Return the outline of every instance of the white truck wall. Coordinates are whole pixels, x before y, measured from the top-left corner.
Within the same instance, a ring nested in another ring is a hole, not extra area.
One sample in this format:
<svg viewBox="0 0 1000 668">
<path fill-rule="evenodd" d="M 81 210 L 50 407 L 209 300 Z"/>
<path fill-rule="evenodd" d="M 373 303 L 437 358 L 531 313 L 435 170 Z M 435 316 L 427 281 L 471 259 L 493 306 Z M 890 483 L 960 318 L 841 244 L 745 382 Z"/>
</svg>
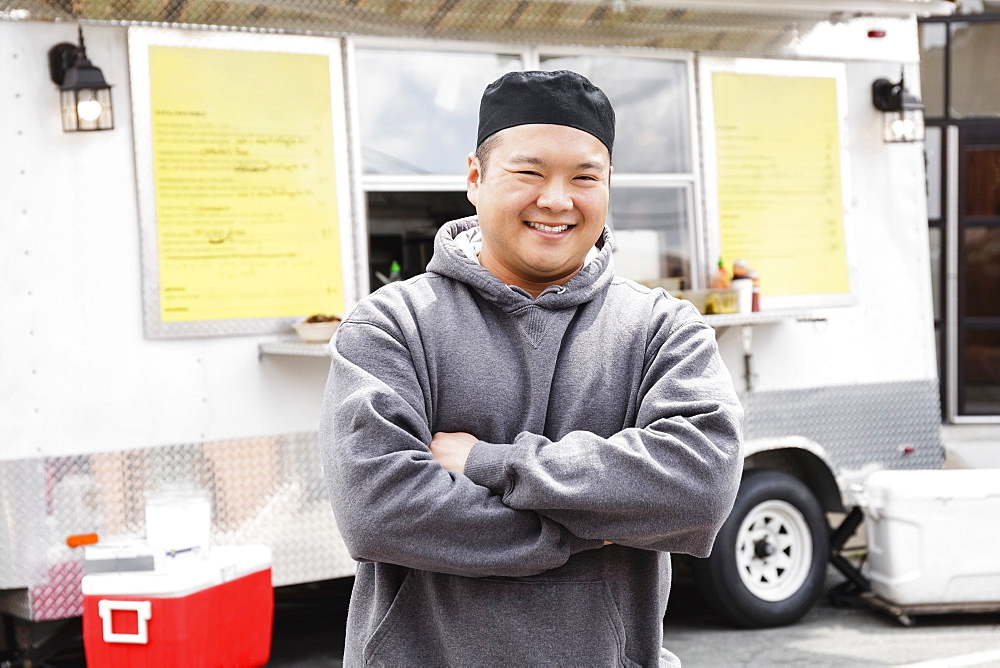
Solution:
<svg viewBox="0 0 1000 668">
<path fill-rule="evenodd" d="M 0 21 L 0 89 L 9 92 L 0 110 L 0 226 L 0 299 L 5 307 L 0 324 L 0 419 L 4 427 L 0 460 L 127 449 L 150 446 L 315 431 L 328 366 L 322 358 L 258 358 L 258 337 L 162 340 L 147 340 L 143 333 L 142 282 L 130 100 L 126 27 L 84 26 L 87 54 L 112 86 L 115 127 L 112 131 L 64 133 L 60 125 L 58 88 L 49 81 L 47 50 L 58 42 L 77 42 L 76 25 Z"/>
<path fill-rule="evenodd" d="M 213 544 L 267 544 L 273 548 L 275 585 L 350 575 L 355 566 L 337 532 L 319 468 L 316 431 L 328 363 L 321 357 L 258 354 L 259 343 L 274 343 L 275 336 L 233 336 L 161 340 L 145 339 L 143 327 L 143 283 L 128 70 L 127 28 L 85 24 L 87 53 L 112 86 L 116 128 L 103 132 L 65 133 L 61 131 L 57 88 L 49 80 L 47 51 L 58 42 L 76 42 L 76 24 L 0 21 L 0 293 L 0 500 L 19 511 L 0 515 L 0 610 L 39 620 L 79 615 L 80 555 L 66 546 L 65 536 L 96 531 L 103 540 L 142 533 L 145 493 L 168 481 L 191 482 L 212 491 L 214 500 Z M 847 63 L 850 176 L 847 226 L 856 279 L 856 306 L 816 310 L 823 323 L 786 322 L 753 326 L 755 391 L 743 393 L 748 405 L 747 433 L 760 442 L 792 437 L 826 446 L 836 466 L 855 469 L 872 461 L 874 448 L 888 467 L 900 466 L 898 445 L 914 443 L 911 412 L 896 410 L 899 428 L 882 428 L 887 418 L 865 383 L 880 384 L 876 391 L 895 397 L 932 387 L 928 400 L 912 409 L 930 420 L 919 436 L 932 456 L 911 460 L 914 467 L 937 456 L 937 417 L 923 407 L 937 401 L 921 145 L 883 145 L 878 114 L 870 104 L 870 82 L 881 75 L 895 80 L 900 69 L 887 54 L 885 63 Z M 719 332 L 722 351 L 738 387 L 743 387 L 743 360 L 739 326 Z M 831 433 L 828 407 L 835 402 L 853 432 Z M 871 408 L 867 419 L 856 420 L 858 404 Z M 803 57 L 819 58 L 824 49 L 803 49 Z M 809 395 L 788 409 L 790 394 Z M 918 80 L 914 67 L 906 81 Z M 902 380 L 906 388 L 886 387 Z"/>
<path fill-rule="evenodd" d="M 782 390 L 810 387 L 936 379 L 937 375 L 926 207 L 926 190 L 922 143 L 888 144 L 881 140 L 881 114 L 871 103 L 871 83 L 882 76 L 896 82 L 900 73 L 899 63 L 846 63 L 848 100 L 847 144 L 849 179 L 844 185 L 850 195 L 845 225 L 848 236 L 849 260 L 853 269 L 855 306 L 815 309 L 815 316 L 826 319 L 820 322 L 789 322 L 754 326 L 752 344 L 755 391 Z M 738 387 L 745 387 L 743 353 L 740 327 L 730 327 L 719 333 L 720 349 Z M 920 80 L 914 64 L 907 67 L 907 84 Z M 824 272 L 824 267 L 812 267 L 810 271 Z M 762 289 L 766 291 L 766 276 L 762 278 Z"/>
<path fill-rule="evenodd" d="M 84 31 L 89 55 L 113 86 L 115 129 L 107 132 L 65 133 L 60 129 L 57 88 L 48 80 L 47 50 L 60 41 L 76 42 L 76 25 L 0 21 L 0 86 L 13 94 L 0 109 L 5 157 L 0 164 L 0 218 L 4 227 L 0 271 L 5 314 L 0 324 L 0 364 L 5 371 L 0 383 L 0 414 L 7 436 L 0 458 L 69 454 L 315 430 L 326 366 L 322 359 L 265 357 L 258 361 L 258 336 L 147 341 L 142 332 L 142 289 L 126 38 L 124 27 L 88 25 Z M 846 225 L 855 281 L 856 306 L 816 310 L 823 322 L 791 322 L 756 326 L 752 337 L 757 390 L 935 378 L 936 374 L 927 235 L 922 144 L 884 144 L 880 137 L 880 114 L 871 104 L 870 83 L 879 76 L 897 80 L 899 63 L 848 62 L 847 73 L 849 200 Z M 719 332 L 723 354 L 738 386 L 743 386 L 743 361 L 739 327 Z M 916 65 L 910 65 L 907 82 L 919 81 Z"/>
</svg>

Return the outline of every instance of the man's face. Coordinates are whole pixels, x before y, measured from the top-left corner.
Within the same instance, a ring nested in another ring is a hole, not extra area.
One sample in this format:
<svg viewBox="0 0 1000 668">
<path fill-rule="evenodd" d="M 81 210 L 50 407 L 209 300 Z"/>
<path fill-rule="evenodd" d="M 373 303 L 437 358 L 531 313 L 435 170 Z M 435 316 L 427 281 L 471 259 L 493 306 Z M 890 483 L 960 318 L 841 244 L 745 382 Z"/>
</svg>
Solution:
<svg viewBox="0 0 1000 668">
<path fill-rule="evenodd" d="M 519 286 L 536 296 L 548 285 L 564 283 L 582 268 L 587 253 L 601 235 L 607 215 L 609 201 L 610 157 L 605 144 L 589 133 L 563 125 L 529 124 L 506 129 L 497 134 L 498 141 L 489 154 L 486 173 L 482 173 L 477 158 L 470 154 L 467 182 L 469 200 L 476 207 L 483 238 L 480 263 L 506 283 Z"/>
</svg>

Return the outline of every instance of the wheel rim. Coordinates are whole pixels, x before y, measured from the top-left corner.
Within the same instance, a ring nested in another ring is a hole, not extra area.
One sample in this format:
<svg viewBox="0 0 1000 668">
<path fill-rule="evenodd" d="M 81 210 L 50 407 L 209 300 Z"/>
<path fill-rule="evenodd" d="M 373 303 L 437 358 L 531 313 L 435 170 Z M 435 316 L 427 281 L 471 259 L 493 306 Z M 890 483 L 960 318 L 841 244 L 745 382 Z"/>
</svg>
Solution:
<svg viewBox="0 0 1000 668">
<path fill-rule="evenodd" d="M 807 580 L 811 566 L 813 551 L 812 535 L 806 519 L 796 507 L 784 501 L 772 499 L 757 505 L 747 514 L 740 526 L 736 544 L 736 558 L 739 575 L 746 588 L 754 595 L 761 599 L 772 602 L 784 600 L 796 593 Z"/>
</svg>

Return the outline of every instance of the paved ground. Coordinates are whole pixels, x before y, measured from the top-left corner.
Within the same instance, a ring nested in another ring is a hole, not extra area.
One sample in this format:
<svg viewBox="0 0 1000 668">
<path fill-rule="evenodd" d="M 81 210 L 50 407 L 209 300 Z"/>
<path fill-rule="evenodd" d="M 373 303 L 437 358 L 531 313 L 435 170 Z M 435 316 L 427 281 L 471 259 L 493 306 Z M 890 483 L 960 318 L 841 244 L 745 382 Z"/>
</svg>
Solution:
<svg viewBox="0 0 1000 668">
<path fill-rule="evenodd" d="M 906 626 L 894 617 L 859 603 L 853 606 L 834 606 L 825 597 L 800 623 L 784 628 L 752 630 L 731 628 L 719 622 L 692 593 L 690 581 L 680 580 L 665 623 L 665 644 L 680 656 L 685 668 L 772 668 L 776 666 L 811 668 L 954 668 L 958 666 L 1000 666 L 1000 613 L 965 615 L 954 614 L 913 617 L 913 626 Z M 831 571 L 827 580 L 831 587 L 842 581 L 839 573 Z"/>
<path fill-rule="evenodd" d="M 684 660 L 684 668 L 770 668 L 777 666 L 820 668 L 952 668 L 958 666 L 1000 666 L 1000 612 L 974 615 L 939 615 L 914 618 L 914 626 L 905 626 L 892 616 L 865 606 L 839 607 L 824 599 L 799 623 L 790 627 L 758 630 L 733 629 L 720 622 L 695 595 L 690 578 L 680 571 L 675 582 L 674 592 L 665 622 L 665 643 Z M 343 580 L 281 588 L 276 593 L 275 623 L 270 668 L 327 668 L 340 666 L 347 598 L 352 580 Z M 36 664 L 36 668 L 85 668 L 82 644 L 78 639 L 50 661 Z M 831 570 L 828 579 L 831 587 L 842 581 L 838 573 Z"/>
<path fill-rule="evenodd" d="M 950 668 L 954 666 L 1000 666 L 1000 613 L 973 615 L 942 615 L 918 618 L 915 627 L 907 628 L 890 616 L 867 607 L 853 608 L 834 607 L 825 600 L 799 624 L 788 628 L 751 631 L 728 628 L 712 615 L 694 594 L 691 582 L 679 573 L 665 623 L 666 644 L 684 660 L 685 668 L 800 666 L 812 668 L 832 667 L 905 666 L 912 668 Z M 352 579 L 279 588 L 276 592 L 275 620 L 270 668 L 323 668 L 340 665 L 347 601 Z M 985 427 L 945 427 L 942 436 L 948 450 L 947 468 L 1000 468 L 1000 425 Z M 39 668 L 84 668 L 83 649 L 77 628 L 75 641 Z M 830 586 L 839 582 L 839 574 L 831 570 Z"/>
<path fill-rule="evenodd" d="M 785 628 L 754 630 L 736 629 L 725 625 L 707 609 L 695 593 L 692 581 L 681 571 L 676 580 L 671 603 L 665 622 L 665 643 L 682 658 L 685 668 L 769 668 L 780 666 L 819 668 L 873 668 L 891 666 L 902 668 L 951 668 L 957 666 L 1000 666 L 1000 613 L 915 617 L 913 626 L 906 626 L 888 614 L 860 604 L 853 606 L 834 606 L 825 598 L 798 624 Z M 279 596 L 271 668 L 321 668 L 340 665 L 344 608 L 349 581 L 299 588 L 293 596 L 292 590 L 284 590 Z M 838 572 L 831 570 L 827 582 L 831 588 L 843 581 Z"/>
</svg>

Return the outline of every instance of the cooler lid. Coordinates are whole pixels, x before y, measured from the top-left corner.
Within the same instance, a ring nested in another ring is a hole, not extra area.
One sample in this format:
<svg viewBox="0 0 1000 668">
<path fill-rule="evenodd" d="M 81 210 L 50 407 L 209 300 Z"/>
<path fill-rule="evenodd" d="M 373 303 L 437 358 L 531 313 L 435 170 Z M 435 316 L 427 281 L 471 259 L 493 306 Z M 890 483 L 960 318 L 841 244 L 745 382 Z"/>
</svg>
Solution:
<svg viewBox="0 0 1000 668">
<path fill-rule="evenodd" d="M 82 590 L 83 595 L 126 595 L 179 597 L 209 588 L 269 568 L 271 564 L 271 549 L 266 546 L 222 546 L 212 548 L 208 557 L 203 559 L 193 556 L 158 561 L 156 570 L 141 572 L 115 572 L 88 574 L 83 577 Z"/>
<path fill-rule="evenodd" d="M 910 500 L 979 499 L 993 496 L 1000 500 L 1000 469 L 956 469 L 952 470 L 886 470 L 874 472 L 866 478 L 864 485 L 865 494 L 872 503 L 884 503 L 891 500 Z"/>
</svg>

